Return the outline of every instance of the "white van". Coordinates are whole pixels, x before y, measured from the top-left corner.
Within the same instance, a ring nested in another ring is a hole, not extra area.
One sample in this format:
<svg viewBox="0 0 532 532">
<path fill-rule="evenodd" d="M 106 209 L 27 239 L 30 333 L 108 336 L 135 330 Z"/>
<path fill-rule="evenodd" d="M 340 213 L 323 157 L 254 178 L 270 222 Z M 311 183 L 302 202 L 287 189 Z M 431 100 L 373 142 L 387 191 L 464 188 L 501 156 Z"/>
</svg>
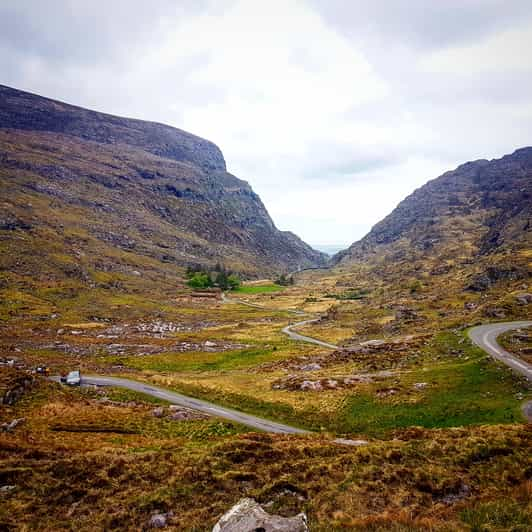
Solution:
<svg viewBox="0 0 532 532">
<path fill-rule="evenodd" d="M 72 386 L 80 385 L 81 383 L 81 377 L 80 372 L 81 371 L 77 370 L 76 371 L 72 371 L 67 375 L 66 380 L 66 384 Z"/>
</svg>

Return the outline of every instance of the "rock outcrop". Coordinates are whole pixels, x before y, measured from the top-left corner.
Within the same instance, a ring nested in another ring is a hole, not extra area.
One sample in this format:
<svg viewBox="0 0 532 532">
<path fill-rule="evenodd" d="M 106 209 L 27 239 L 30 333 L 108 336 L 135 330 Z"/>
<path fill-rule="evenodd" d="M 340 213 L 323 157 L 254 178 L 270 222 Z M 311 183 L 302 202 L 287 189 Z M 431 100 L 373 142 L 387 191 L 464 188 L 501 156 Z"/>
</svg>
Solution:
<svg viewBox="0 0 532 532">
<path fill-rule="evenodd" d="M 161 124 L 113 116 L 76 107 L 0 85 L 0 184 L 3 201 L 0 228 L 12 242 L 21 240 L 19 234 L 29 235 L 33 240 L 32 249 L 41 249 L 41 264 L 50 262 L 52 273 L 61 268 L 66 276 L 86 279 L 90 269 L 120 269 L 124 260 L 111 261 L 117 250 L 159 262 L 163 267 L 196 265 L 213 266 L 218 262 L 233 270 L 250 275 L 262 275 L 290 271 L 297 268 L 323 265 L 328 259 L 326 255 L 313 249 L 291 233 L 278 230 L 260 199 L 247 183 L 228 173 L 222 153 L 213 143 L 181 130 Z M 20 246 L 13 246 L 16 252 L 12 260 L 0 266 L 7 270 L 20 270 L 21 263 L 32 262 L 30 250 L 27 257 Z M 57 254 L 47 253 L 50 243 L 70 257 L 60 268 L 52 264 Z M 141 258 L 132 269 L 139 278 L 144 275 Z M 80 264 L 79 253 L 90 255 L 92 264 Z"/>
<path fill-rule="evenodd" d="M 409 254 L 454 257 L 460 255 L 483 255 L 502 250 L 511 251 L 532 247 L 532 147 L 525 147 L 499 159 L 469 162 L 427 183 L 405 199 L 385 218 L 374 226 L 364 238 L 333 257 L 333 263 L 363 262 L 377 255 L 387 254 L 400 259 Z M 433 271 L 445 274 L 451 266 L 440 261 Z"/>
<path fill-rule="evenodd" d="M 246 498 L 241 500 L 225 514 L 221 517 L 214 527 L 212 532 L 253 532 L 257 531 L 268 532 L 304 532 L 308 531 L 305 514 L 302 513 L 292 517 L 287 518 L 268 514 L 254 499 Z"/>
</svg>

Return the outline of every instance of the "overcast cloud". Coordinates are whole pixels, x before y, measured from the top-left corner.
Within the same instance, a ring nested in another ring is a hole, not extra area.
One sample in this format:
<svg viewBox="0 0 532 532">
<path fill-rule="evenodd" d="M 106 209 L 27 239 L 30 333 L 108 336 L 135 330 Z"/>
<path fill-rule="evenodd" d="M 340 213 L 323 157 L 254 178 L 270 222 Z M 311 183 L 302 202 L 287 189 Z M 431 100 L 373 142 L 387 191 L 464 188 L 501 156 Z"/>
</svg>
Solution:
<svg viewBox="0 0 532 532">
<path fill-rule="evenodd" d="M 466 160 L 497 157 L 532 143 L 532 3 L 528 0 L 436 0 L 342 1 L 338 0 L 270 1 L 75 0 L 4 0 L 0 5 L 0 83 L 110 113 L 164 122 L 212 140 L 222 148 L 230 172 L 248 181 L 261 196 L 278 227 L 294 231 L 310 243 L 350 243 L 359 238 L 415 188 Z"/>
</svg>

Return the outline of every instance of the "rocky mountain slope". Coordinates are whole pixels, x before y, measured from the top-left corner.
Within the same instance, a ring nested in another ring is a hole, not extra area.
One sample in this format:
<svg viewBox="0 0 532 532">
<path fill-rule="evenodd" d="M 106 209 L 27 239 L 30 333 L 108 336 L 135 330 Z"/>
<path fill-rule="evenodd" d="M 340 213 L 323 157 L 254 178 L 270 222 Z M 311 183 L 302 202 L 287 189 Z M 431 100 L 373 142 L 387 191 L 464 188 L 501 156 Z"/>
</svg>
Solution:
<svg viewBox="0 0 532 532">
<path fill-rule="evenodd" d="M 260 275 L 323 264 L 327 258 L 293 235 L 278 230 L 258 197 L 247 183 L 228 173 L 221 150 L 212 143 L 181 130 L 161 124 L 117 117 L 76 107 L 0 85 L 0 186 L 2 190 L 0 224 L 1 269 L 26 275 L 33 273 L 55 276 L 62 271 L 85 277 L 93 272 L 157 270 L 163 277 L 178 267 L 194 264 L 213 265 L 218 262 L 245 274 Z"/>
<path fill-rule="evenodd" d="M 408 265 L 419 268 L 415 260 L 424 260 L 428 269 L 446 269 L 461 263 L 481 261 L 492 255 L 519 255 L 532 249 L 532 147 L 525 147 L 499 159 L 469 162 L 429 182 L 401 202 L 393 212 L 373 227 L 369 234 L 346 250 L 334 256 L 333 263 L 347 265 L 352 263 L 402 261 Z"/>
</svg>

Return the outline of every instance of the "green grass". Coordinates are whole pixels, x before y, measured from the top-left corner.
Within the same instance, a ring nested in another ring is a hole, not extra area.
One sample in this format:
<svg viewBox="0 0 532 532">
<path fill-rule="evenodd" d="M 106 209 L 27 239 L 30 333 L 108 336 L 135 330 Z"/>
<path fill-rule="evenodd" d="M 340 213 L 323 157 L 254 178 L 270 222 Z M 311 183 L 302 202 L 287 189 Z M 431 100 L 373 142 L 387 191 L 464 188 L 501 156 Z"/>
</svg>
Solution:
<svg viewBox="0 0 532 532">
<path fill-rule="evenodd" d="M 524 388 L 507 369 L 486 358 L 485 353 L 476 347 L 463 344 L 462 348 L 470 359 L 437 364 L 425 371 L 419 371 L 409 376 L 410 385 L 414 382 L 426 382 L 430 383 L 421 401 L 414 403 L 384 400 L 365 394 L 352 396 L 347 400 L 340 420 L 337 428 L 381 437 L 392 429 L 411 426 L 421 426 L 427 428 L 440 428 L 482 424 L 514 423 L 523 421 L 520 408 L 521 402 L 515 396 L 517 391 L 525 392 Z M 450 334 L 441 334 L 436 341 L 436 350 L 449 349 L 457 346 L 457 338 Z"/>
<path fill-rule="evenodd" d="M 414 382 L 427 382 L 431 385 L 421 393 L 423 398 L 418 402 L 409 401 L 413 394 L 381 399 L 369 392 L 348 396 L 335 416 L 320 415 L 319 407 L 297 411 L 283 400 L 282 391 L 277 402 L 262 400 L 258 397 L 203 388 L 199 385 L 177 384 L 179 391 L 263 417 L 315 430 L 325 429 L 337 433 L 353 433 L 384 438 L 396 429 L 413 426 L 429 428 L 441 428 L 485 424 L 501 424 L 522 422 L 521 401 L 515 396 L 517 392 L 527 392 L 522 384 L 505 368 L 486 358 L 485 353 L 472 345 L 459 343 L 460 337 L 450 333 L 444 333 L 438 337 L 426 356 L 445 353 L 459 346 L 466 356 L 460 359 L 449 356 L 442 361 L 425 362 L 427 369 L 405 374 L 401 383 L 405 390 L 411 390 Z M 191 361 L 183 368 L 207 371 L 251 366 L 264 358 L 272 357 L 273 353 L 267 350 L 245 350 L 240 352 L 224 353 L 222 357 L 209 362 Z M 166 363 L 159 366 L 150 362 L 151 369 L 166 371 L 178 371 L 179 365 Z"/>
<path fill-rule="evenodd" d="M 467 508 L 461 512 L 461 517 L 464 522 L 469 525 L 472 532 L 504 531 L 521 532 L 526 532 L 532 530 L 532 516 L 518 504 L 512 500 L 503 500 L 501 501 L 491 502 L 478 505 L 472 508 Z"/>
<path fill-rule="evenodd" d="M 253 348 L 220 352 L 205 352 L 171 353 L 141 357 L 118 357 L 120 361 L 129 367 L 141 370 L 149 370 L 161 372 L 181 372 L 194 371 L 203 372 L 242 369 L 270 361 L 278 357 L 280 353 L 273 347 L 265 348 L 255 347 Z"/>
<path fill-rule="evenodd" d="M 145 403 L 161 405 L 165 405 L 169 403 L 169 401 L 163 400 L 144 393 L 117 387 L 105 387 L 106 395 L 110 400 L 114 401 L 127 403 L 128 402 Z"/>
<path fill-rule="evenodd" d="M 326 427 L 327 422 L 327 418 L 317 410 L 313 408 L 303 412 L 296 412 L 294 408 L 290 405 L 281 401 L 277 402 L 264 401 L 259 398 L 243 394 L 233 393 L 229 393 L 222 390 L 215 390 L 198 385 L 180 382 L 173 385 L 173 389 L 186 395 L 210 401 L 214 403 L 271 420 L 311 430 L 319 431 L 321 427 Z"/>
<path fill-rule="evenodd" d="M 235 293 L 254 294 L 269 293 L 276 292 L 284 290 L 285 287 L 275 284 L 268 285 L 243 285 L 233 292 Z"/>
</svg>

